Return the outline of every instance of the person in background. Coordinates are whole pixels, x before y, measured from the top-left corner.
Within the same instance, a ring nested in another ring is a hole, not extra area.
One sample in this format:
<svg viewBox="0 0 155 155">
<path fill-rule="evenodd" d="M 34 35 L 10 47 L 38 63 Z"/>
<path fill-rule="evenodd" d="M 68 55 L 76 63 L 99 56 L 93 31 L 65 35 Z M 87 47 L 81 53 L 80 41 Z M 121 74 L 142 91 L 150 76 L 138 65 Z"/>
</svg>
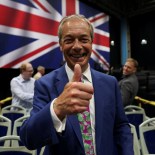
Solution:
<svg viewBox="0 0 155 155">
<path fill-rule="evenodd" d="M 37 73 L 32 77 L 36 80 L 39 79 L 41 77 L 45 74 L 45 67 L 41 66 L 38 66 L 37 69 Z"/>
<path fill-rule="evenodd" d="M 33 70 L 33 68 L 31 64 L 27 62 L 26 62 L 22 64 L 21 63 L 20 71 L 20 75 L 18 76 L 13 78 L 10 83 L 12 96 L 12 105 L 14 105 L 21 106 L 25 108 L 28 114 L 29 114 L 32 108 L 33 99 L 34 93 L 34 84 L 35 80 L 36 79 L 32 78 Z"/>
<path fill-rule="evenodd" d="M 123 80 L 122 78 L 119 82 L 119 85 L 122 97 L 123 104 L 124 106 L 131 105 L 133 103 L 134 99 L 137 94 L 139 86 L 138 81 L 136 74 L 137 69 L 138 65 L 138 63 L 135 59 L 131 58 L 128 58 L 126 61 L 124 66 L 123 67 Z"/>
<path fill-rule="evenodd" d="M 88 154 L 95 155 L 114 155 L 116 149 L 119 155 L 133 155 L 133 140 L 129 124 L 123 108 L 120 92 L 117 81 L 114 77 L 97 71 L 91 68 L 88 62 L 92 53 L 93 33 L 93 27 L 87 18 L 81 15 L 69 15 L 71 16 L 64 17 L 60 23 L 58 30 L 60 48 L 65 58 L 66 62 L 62 67 L 47 74 L 35 81 L 35 89 L 33 107 L 30 117 L 25 121 L 20 129 L 20 137 L 25 146 L 29 149 L 36 149 L 45 146 L 44 155 L 88 155 L 87 151 L 92 151 Z M 88 132 L 84 125 L 81 125 L 84 118 L 79 116 L 83 113 L 85 114 L 85 118 L 89 118 L 88 109 L 90 109 L 90 122 L 85 122 L 90 132 L 88 136 L 85 132 Z M 88 142 L 92 138 L 91 144 L 86 144 L 83 142 Z M 84 127 L 85 131 L 82 130 Z"/>
</svg>

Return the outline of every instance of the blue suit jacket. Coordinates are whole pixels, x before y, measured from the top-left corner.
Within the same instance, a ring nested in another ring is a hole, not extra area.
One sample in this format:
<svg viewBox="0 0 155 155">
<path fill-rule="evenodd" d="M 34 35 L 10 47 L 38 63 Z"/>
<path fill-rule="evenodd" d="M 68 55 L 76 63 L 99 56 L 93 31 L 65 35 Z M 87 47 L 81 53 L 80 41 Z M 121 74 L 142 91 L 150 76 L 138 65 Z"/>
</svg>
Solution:
<svg viewBox="0 0 155 155">
<path fill-rule="evenodd" d="M 80 128 L 77 117 L 76 115 L 67 116 L 66 128 L 63 133 L 57 133 L 53 125 L 53 124 L 50 112 L 50 105 L 53 99 L 56 98 L 63 90 L 68 80 L 64 65 L 62 67 L 48 74 L 37 80 L 35 84 L 35 88 L 34 103 L 30 118 L 24 122 L 23 126 L 21 127 L 20 134 L 21 139 L 26 146 L 30 149 L 36 149 L 46 145 L 45 155 L 85 155 L 84 150 Z M 96 147 L 97 155 L 114 155 L 116 146 L 118 146 L 118 155 L 133 155 L 132 137 L 126 116 L 125 116 L 123 108 L 120 94 L 116 79 L 113 77 L 96 71 L 91 69 L 92 78 L 93 82 L 95 103 L 95 125 Z"/>
</svg>

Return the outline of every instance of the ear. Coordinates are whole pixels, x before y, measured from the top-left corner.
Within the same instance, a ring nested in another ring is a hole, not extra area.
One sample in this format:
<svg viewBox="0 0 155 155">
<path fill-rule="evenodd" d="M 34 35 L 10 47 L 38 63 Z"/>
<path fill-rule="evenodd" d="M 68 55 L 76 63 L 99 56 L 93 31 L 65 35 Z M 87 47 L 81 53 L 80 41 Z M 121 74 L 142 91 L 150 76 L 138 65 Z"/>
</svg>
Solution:
<svg viewBox="0 0 155 155">
<path fill-rule="evenodd" d="M 59 41 L 60 50 L 62 53 L 62 44 L 60 40 Z"/>
<path fill-rule="evenodd" d="M 62 51 L 62 46 L 60 46 L 60 50 Z"/>
<path fill-rule="evenodd" d="M 60 49 L 62 52 L 62 45 L 60 41 L 59 42 Z"/>
</svg>

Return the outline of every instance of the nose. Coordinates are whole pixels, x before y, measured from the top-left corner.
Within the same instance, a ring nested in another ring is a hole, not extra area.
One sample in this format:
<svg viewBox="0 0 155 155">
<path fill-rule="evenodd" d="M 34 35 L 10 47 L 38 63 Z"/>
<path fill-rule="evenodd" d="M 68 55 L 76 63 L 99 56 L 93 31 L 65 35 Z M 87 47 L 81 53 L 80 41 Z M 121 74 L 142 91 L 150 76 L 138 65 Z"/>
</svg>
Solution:
<svg viewBox="0 0 155 155">
<path fill-rule="evenodd" d="M 77 50 L 78 51 L 82 49 L 82 47 L 80 42 L 77 38 L 74 42 L 73 46 L 73 50 Z"/>
</svg>

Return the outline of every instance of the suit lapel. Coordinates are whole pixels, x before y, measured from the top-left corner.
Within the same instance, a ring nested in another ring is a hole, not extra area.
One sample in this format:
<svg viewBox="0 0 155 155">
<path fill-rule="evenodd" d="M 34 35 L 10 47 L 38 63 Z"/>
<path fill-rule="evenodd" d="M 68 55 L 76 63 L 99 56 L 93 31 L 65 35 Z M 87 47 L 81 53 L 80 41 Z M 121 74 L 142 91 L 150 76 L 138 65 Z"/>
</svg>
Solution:
<svg viewBox="0 0 155 155">
<path fill-rule="evenodd" d="M 95 137 L 97 137 L 96 140 L 96 150 L 99 150 L 100 146 L 101 144 L 102 146 L 101 137 L 102 137 L 101 135 L 103 132 L 103 128 L 102 130 L 104 121 L 102 118 L 103 118 L 103 114 L 104 108 L 103 109 L 104 101 L 104 83 L 101 82 L 104 80 L 100 79 L 100 78 L 97 73 L 93 70 L 91 70 L 92 76 L 93 86 L 95 91 L 94 92 L 95 111 Z"/>
</svg>

